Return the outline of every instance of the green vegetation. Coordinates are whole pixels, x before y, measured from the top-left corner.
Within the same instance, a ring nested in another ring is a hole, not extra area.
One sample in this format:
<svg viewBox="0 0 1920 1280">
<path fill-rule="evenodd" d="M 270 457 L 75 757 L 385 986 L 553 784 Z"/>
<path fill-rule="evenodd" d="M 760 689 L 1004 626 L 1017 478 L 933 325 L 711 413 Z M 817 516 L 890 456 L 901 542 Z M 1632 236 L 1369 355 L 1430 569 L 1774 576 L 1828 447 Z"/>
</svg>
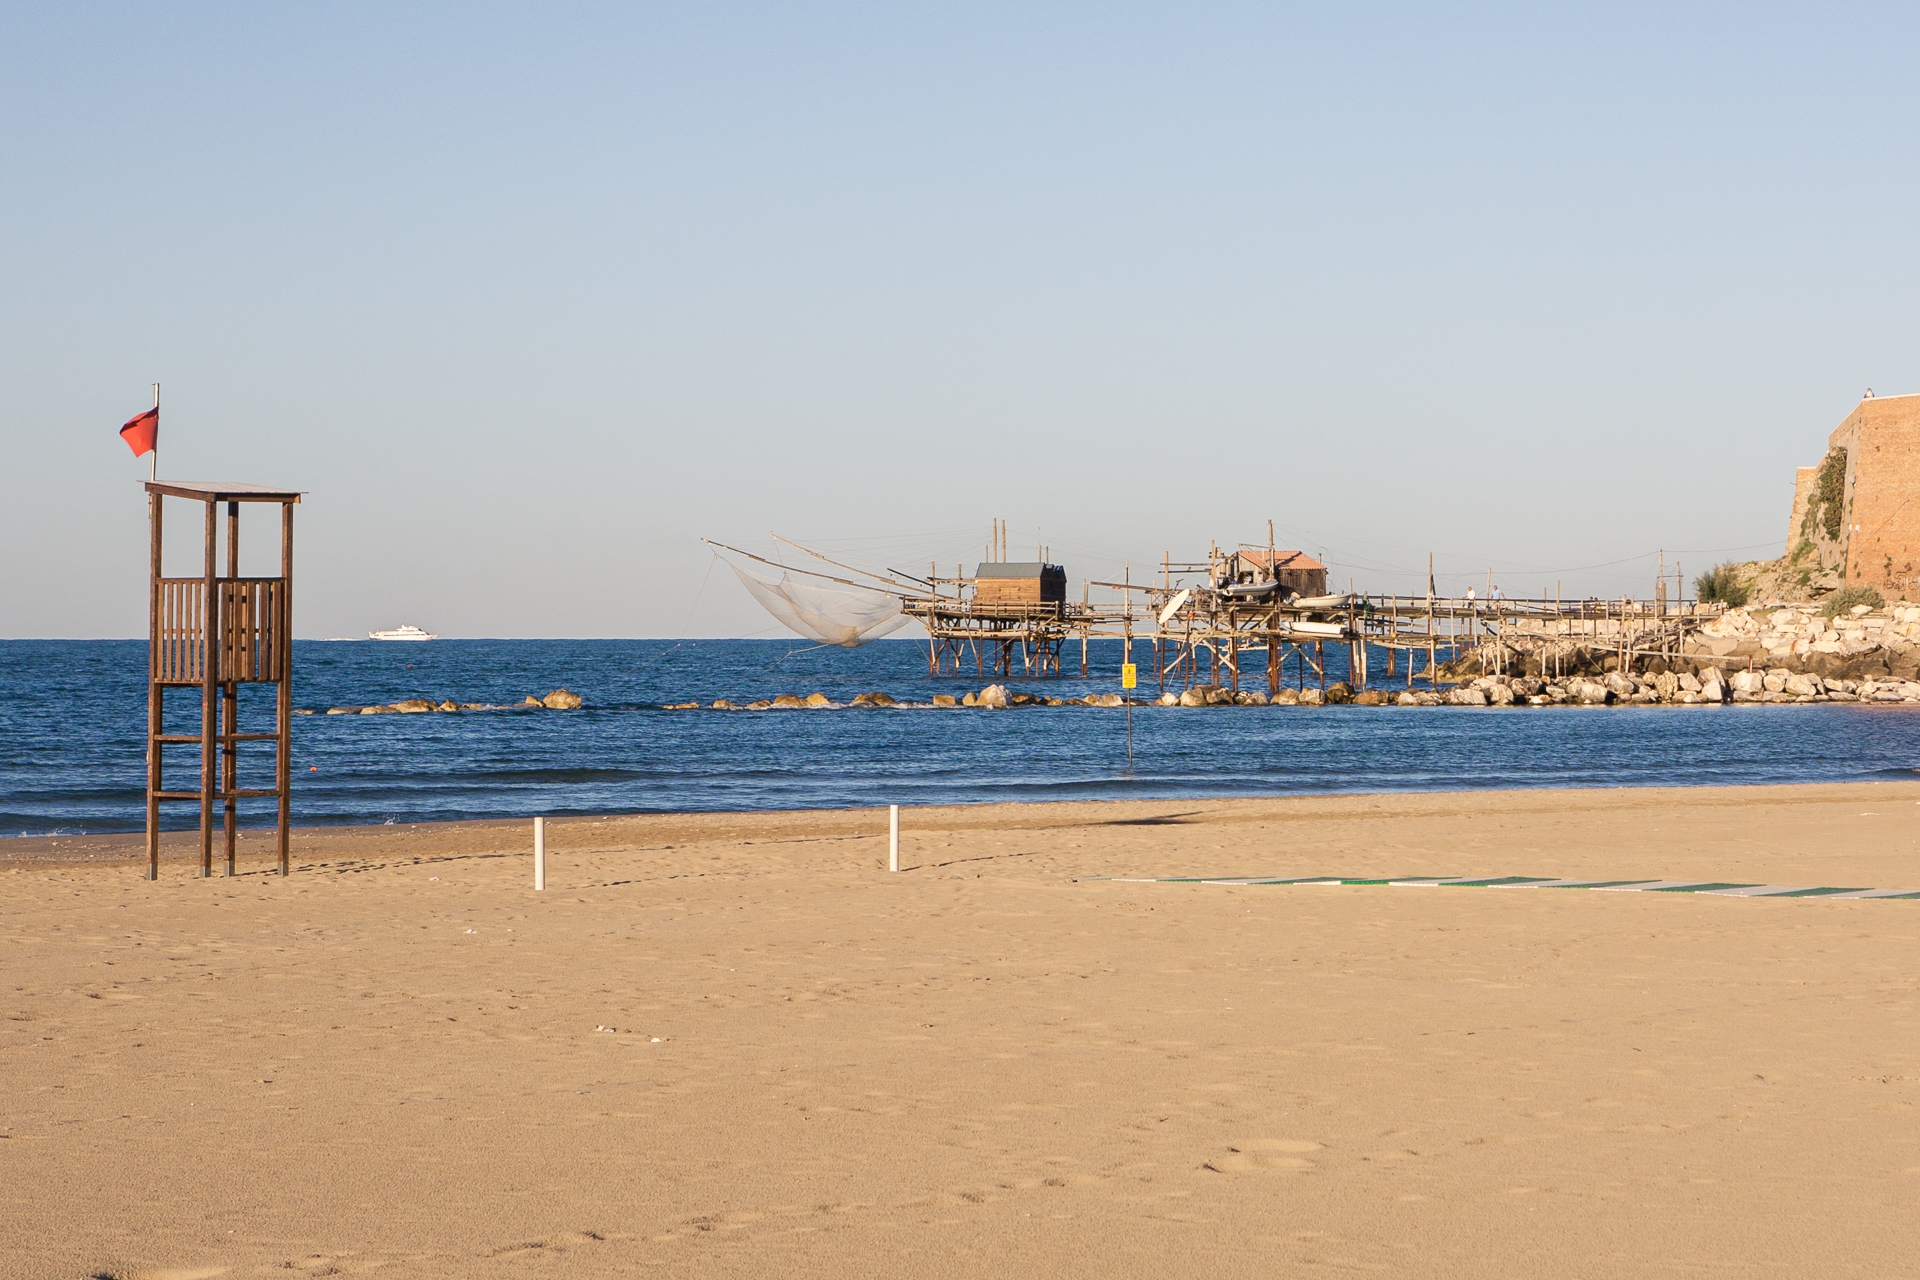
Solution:
<svg viewBox="0 0 1920 1280">
<path fill-rule="evenodd" d="M 1821 465 L 1803 523 L 1802 534 L 1811 534 L 1815 527 L 1822 528 L 1829 540 L 1838 540 L 1842 530 L 1844 493 L 1848 453 L 1845 448 L 1836 447 L 1828 452 Z"/>
<path fill-rule="evenodd" d="M 1885 605 L 1884 598 L 1876 589 L 1864 586 L 1852 586 L 1839 589 L 1826 598 L 1822 610 L 1822 617 L 1832 618 L 1862 604 L 1876 609 Z"/>
<path fill-rule="evenodd" d="M 1730 562 L 1723 563 L 1696 577 L 1694 584 L 1697 597 L 1702 602 L 1720 602 L 1735 608 L 1745 605 L 1749 597 L 1749 586 L 1739 579 L 1737 566 Z"/>
<path fill-rule="evenodd" d="M 1803 537 L 1793 550 L 1790 559 L 1790 563 L 1797 563 L 1815 550 L 1814 544 L 1809 540 Z"/>
</svg>

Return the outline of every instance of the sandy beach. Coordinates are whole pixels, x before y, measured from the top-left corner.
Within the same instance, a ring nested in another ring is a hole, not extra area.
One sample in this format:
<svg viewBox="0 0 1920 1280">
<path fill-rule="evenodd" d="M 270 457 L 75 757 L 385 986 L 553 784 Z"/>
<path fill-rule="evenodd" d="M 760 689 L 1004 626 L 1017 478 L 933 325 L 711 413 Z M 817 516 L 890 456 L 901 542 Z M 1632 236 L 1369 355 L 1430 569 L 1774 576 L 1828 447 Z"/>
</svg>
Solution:
<svg viewBox="0 0 1920 1280">
<path fill-rule="evenodd" d="M 1715 898 L 1693 894 L 1129 883 L 1095 877 L 1504 875 L 1676 879 L 1920 889 L 1920 782 L 1735 789 L 1518 792 L 928 809 L 903 814 L 902 873 L 887 874 L 884 811 L 582 819 L 551 824 L 548 891 L 533 893 L 526 823 L 299 830 L 292 877 L 268 875 L 265 843 L 248 843 L 241 877 L 199 879 L 192 838 L 170 840 L 160 882 L 144 881 L 137 837 L 11 840 L 0 846 L 1 1275 L 27 1277 L 712 1275 L 1617 1277 L 1631 1275 L 1891 1276 L 1911 1268 L 1920 1198 L 1920 901 Z"/>
</svg>

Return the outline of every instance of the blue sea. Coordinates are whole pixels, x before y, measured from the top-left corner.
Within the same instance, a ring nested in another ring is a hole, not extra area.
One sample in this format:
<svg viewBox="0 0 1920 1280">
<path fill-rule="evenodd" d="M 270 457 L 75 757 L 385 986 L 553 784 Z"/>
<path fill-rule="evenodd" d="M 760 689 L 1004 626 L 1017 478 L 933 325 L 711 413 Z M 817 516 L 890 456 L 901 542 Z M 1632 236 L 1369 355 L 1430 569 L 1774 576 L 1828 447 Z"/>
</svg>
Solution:
<svg viewBox="0 0 1920 1280">
<path fill-rule="evenodd" d="M 664 711 L 661 703 L 822 692 L 839 702 L 870 689 L 910 702 L 981 687 L 986 678 L 930 679 L 923 642 L 884 639 L 854 651 L 784 641 L 444 640 L 418 643 L 296 642 L 296 706 L 313 709 L 413 698 L 508 704 L 564 686 L 587 700 L 584 710 L 296 717 L 293 724 L 294 814 L 298 825 L 608 813 L 779 809 L 1081 799 L 1178 798 L 1495 788 L 1786 783 L 1920 777 L 1920 708 L 1856 705 L 1495 709 L 1394 707 L 1135 709 L 1131 763 L 1122 709 L 1026 707 L 1000 712 L 922 708 L 758 712 Z M 0 641 L 0 835 L 75 834 L 143 829 L 145 641 L 14 641 Z M 1066 655 L 1066 677 L 1009 680 L 1011 688 L 1061 697 L 1119 690 L 1119 641 L 1094 643 L 1090 679 L 1079 678 L 1077 646 Z M 168 749 L 168 786 L 197 786 L 197 744 Z M 170 731 L 198 733 L 197 690 L 170 695 Z M 271 743 L 243 748 L 242 786 L 269 778 Z M 254 728 L 271 728 L 271 689 L 251 689 L 242 709 Z M 163 806 L 169 829 L 196 825 L 197 806 Z M 271 823 L 271 801 L 243 805 L 243 823 Z M 1152 693 L 1151 647 L 1135 644 L 1144 692 Z M 1385 655 L 1371 658 L 1377 686 Z"/>
</svg>

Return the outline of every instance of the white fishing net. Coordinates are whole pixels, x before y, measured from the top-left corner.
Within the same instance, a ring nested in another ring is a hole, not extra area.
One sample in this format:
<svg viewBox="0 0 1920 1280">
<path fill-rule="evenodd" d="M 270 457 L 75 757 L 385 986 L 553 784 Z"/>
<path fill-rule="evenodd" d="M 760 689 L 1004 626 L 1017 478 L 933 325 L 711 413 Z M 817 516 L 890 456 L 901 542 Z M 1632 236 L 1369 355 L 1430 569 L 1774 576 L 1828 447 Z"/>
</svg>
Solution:
<svg viewBox="0 0 1920 1280">
<path fill-rule="evenodd" d="M 823 586 L 800 582 L 785 574 L 778 582 L 759 579 L 728 561 L 730 566 L 753 597 L 784 626 L 822 644 L 853 648 L 897 630 L 912 620 L 901 611 L 901 599 L 883 593 Z"/>
</svg>

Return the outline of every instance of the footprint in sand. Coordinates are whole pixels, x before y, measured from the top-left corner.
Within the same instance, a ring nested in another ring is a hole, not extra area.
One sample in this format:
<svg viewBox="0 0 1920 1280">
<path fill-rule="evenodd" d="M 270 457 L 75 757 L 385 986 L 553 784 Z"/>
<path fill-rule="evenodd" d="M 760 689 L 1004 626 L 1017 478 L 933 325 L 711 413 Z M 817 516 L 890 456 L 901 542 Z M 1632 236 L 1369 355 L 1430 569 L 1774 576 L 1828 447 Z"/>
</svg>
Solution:
<svg viewBox="0 0 1920 1280">
<path fill-rule="evenodd" d="M 1303 1153 L 1321 1150 L 1322 1144 L 1306 1140 L 1261 1139 L 1243 1141 L 1229 1146 L 1229 1154 L 1209 1160 L 1203 1167 L 1221 1173 L 1266 1172 L 1294 1173 L 1303 1172 L 1313 1167 L 1313 1162 L 1299 1157 Z"/>
</svg>

